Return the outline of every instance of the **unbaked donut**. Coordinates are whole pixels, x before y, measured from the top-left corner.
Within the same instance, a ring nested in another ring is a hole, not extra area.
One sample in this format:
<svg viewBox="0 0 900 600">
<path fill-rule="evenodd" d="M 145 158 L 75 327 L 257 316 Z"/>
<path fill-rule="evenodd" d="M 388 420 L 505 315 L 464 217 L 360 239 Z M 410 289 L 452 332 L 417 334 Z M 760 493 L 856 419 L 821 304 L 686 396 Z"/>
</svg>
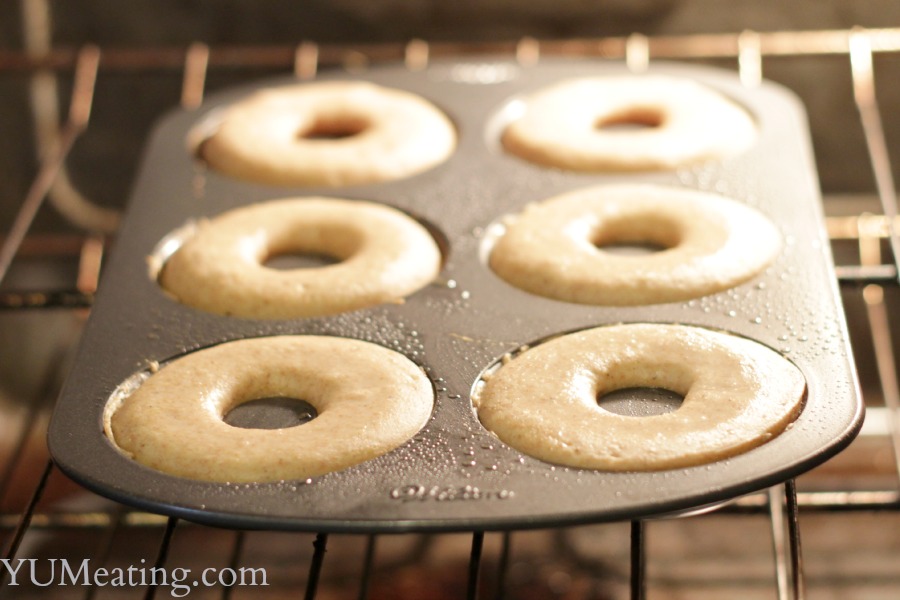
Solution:
<svg viewBox="0 0 900 600">
<path fill-rule="evenodd" d="M 528 455 L 552 463 L 581 468 L 614 471 L 648 471 L 694 466 L 734 456 L 762 444 L 782 432 L 798 416 L 805 393 L 805 378 L 793 364 L 769 348 L 748 339 L 691 326 L 652 324 L 630 324 L 595 328 L 556 338 L 529 349 L 491 375 L 473 401 L 482 424 L 508 445 Z M 622 416 L 598 406 L 598 398 L 613 390 L 633 388 L 664 388 L 685 397 L 676 411 L 654 416 Z"/>
<path fill-rule="evenodd" d="M 408 92 L 387 88 L 364 82 L 318 82 L 262 90 L 226 109 L 215 131 L 200 147 L 200 155 L 212 169 L 233 177 L 265 184 L 292 186 L 343 186 L 389 181 L 410 176 L 440 164 L 453 152 L 456 142 L 455 128 L 443 113 L 424 99 Z"/>
<path fill-rule="evenodd" d="M 186 355 L 164 366 L 125 398 L 112 397 L 104 413 L 105 434 L 122 452 L 142 464 L 165 473 L 198 480 L 228 482 L 264 482 L 303 479 L 347 468 L 391 451 L 413 437 L 430 418 L 434 399 L 433 387 L 423 371 L 403 355 L 372 343 L 342 338 L 311 336 L 281 336 L 228 342 Z M 245 429 L 226 424 L 222 418 L 238 404 L 270 396 L 302 399 L 315 407 L 319 415 L 307 423 L 283 429 Z"/>
<path fill-rule="evenodd" d="M 671 169 L 704 160 L 725 158 L 746 150 L 756 139 L 756 127 L 749 113 L 720 93 L 691 80 L 667 76 L 633 75 L 585 78 L 565 81 L 536 93 L 524 101 L 524 114 L 508 125 L 502 137 L 503 146 L 511 153 L 540 165 L 585 172 Z"/>
<path fill-rule="evenodd" d="M 489 256 L 490 268 L 508 283 L 531 293 L 568 302 L 598 305 L 646 305 L 695 298 L 728 289 L 757 275 L 779 254 L 782 239 L 774 225 L 758 211 L 727 198 L 699 191 L 645 184 L 624 184 L 593 187 L 569 192 L 529 206 L 521 214 L 511 219 L 504 234 L 498 239 Z M 662 246 L 663 250 L 638 256 L 608 252 L 603 246 L 618 243 L 647 243 Z"/>
<path fill-rule="evenodd" d="M 397 302 L 431 282 L 441 268 L 441 253 L 434 239 L 423 225 L 398 210 L 371 202 L 310 197 L 276 200 L 231 210 L 211 220 L 199 223 L 196 232 L 164 263 L 158 279 L 163 288 L 182 303 L 214 313 L 251 318 L 290 318 L 330 315 L 387 302 Z M 331 256 L 342 262 L 322 267 L 283 270 L 266 267 L 264 263 L 270 258 L 287 254 L 310 254 Z"/>
</svg>

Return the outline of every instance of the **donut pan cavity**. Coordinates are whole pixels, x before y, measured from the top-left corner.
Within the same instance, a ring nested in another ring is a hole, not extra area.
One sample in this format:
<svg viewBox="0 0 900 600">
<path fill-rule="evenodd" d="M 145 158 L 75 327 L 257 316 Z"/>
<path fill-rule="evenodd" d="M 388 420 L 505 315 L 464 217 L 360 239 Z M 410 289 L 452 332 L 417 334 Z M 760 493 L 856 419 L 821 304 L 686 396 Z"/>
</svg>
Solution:
<svg viewBox="0 0 900 600">
<path fill-rule="evenodd" d="M 60 397 L 49 433 L 50 450 L 61 469 L 91 490 L 144 509 L 220 526 L 325 531 L 500 530 L 628 519 L 688 511 L 775 484 L 819 464 L 846 446 L 861 426 L 862 412 L 821 209 L 805 114 L 792 94 L 770 83 L 744 89 L 733 73 L 677 64 L 652 65 L 649 72 L 693 78 L 737 100 L 752 113 L 760 128 L 757 143 L 741 156 L 667 172 L 612 174 L 574 174 L 535 166 L 504 153 L 497 139 L 503 123 L 523 95 L 569 77 L 626 73 L 620 63 L 545 60 L 532 68 L 490 60 L 434 64 L 415 73 L 398 66 L 373 69 L 361 76 L 322 72 L 321 79 L 365 79 L 420 94 L 444 109 L 459 129 L 459 147 L 447 162 L 427 172 L 401 181 L 345 188 L 283 188 L 240 182 L 201 168 L 187 148 L 191 132 L 222 107 L 261 87 L 293 83 L 289 79 L 271 80 L 212 96 L 199 110 L 174 112 L 159 124 L 149 142 L 115 251 L 108 262 L 75 365 Z M 808 395 L 802 415 L 786 431 L 769 442 L 731 459 L 691 468 L 657 472 L 609 473 L 558 467 L 528 457 L 504 445 L 481 426 L 471 409 L 470 393 L 480 374 L 505 354 L 558 333 L 620 322 L 682 323 L 729 331 L 766 344 L 797 364 L 807 379 Z M 141 466 L 119 453 L 101 432 L 104 407 L 117 388 L 151 366 L 226 340 L 281 334 L 335 335 L 372 341 L 405 354 L 425 369 L 435 386 L 436 400 L 433 417 L 421 432 L 401 448 L 369 462 L 310 480 L 238 485 L 200 482 L 165 475 Z M 492 225 L 531 202 L 581 187 L 631 181 L 716 192 L 759 209 L 776 223 L 786 240 L 782 253 L 763 274 L 731 290 L 691 301 L 649 306 L 609 308 L 574 305 L 529 295 L 504 283 L 485 266 L 482 254 Z M 447 242 L 446 262 L 438 280 L 400 304 L 378 306 L 332 317 L 267 321 L 229 318 L 209 314 L 172 302 L 148 275 L 147 260 L 162 239 L 186 223 L 239 206 L 277 198 L 314 195 L 372 200 L 394 206 L 434 225 Z"/>
</svg>

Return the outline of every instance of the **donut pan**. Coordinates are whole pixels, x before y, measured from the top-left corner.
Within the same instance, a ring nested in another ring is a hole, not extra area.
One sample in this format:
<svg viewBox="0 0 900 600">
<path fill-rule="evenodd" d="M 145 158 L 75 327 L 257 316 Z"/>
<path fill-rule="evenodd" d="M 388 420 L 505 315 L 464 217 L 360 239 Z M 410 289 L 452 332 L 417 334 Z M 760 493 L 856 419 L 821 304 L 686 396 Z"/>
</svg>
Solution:
<svg viewBox="0 0 900 600">
<path fill-rule="evenodd" d="M 149 142 L 116 247 L 108 263 L 73 369 L 61 394 L 49 432 L 50 451 L 61 469 L 86 487 L 129 505 L 218 526 L 344 532 L 491 530 L 553 526 L 677 514 L 713 504 L 781 482 L 824 461 L 847 445 L 859 429 L 863 414 L 821 210 L 820 198 L 804 111 L 793 95 L 773 83 L 745 89 L 732 72 L 675 64 L 651 65 L 650 72 L 693 78 L 737 100 L 750 111 L 760 126 L 757 144 L 739 156 L 674 171 L 607 175 L 575 174 L 535 166 L 503 152 L 497 138 L 523 95 L 569 77 L 627 73 L 622 64 L 602 61 L 543 61 L 532 67 L 486 60 L 435 64 L 415 73 L 396 65 L 372 69 L 360 76 L 342 72 L 322 73 L 321 79 L 365 79 L 420 94 L 445 110 L 459 128 L 459 147 L 447 162 L 423 174 L 395 182 L 338 189 L 282 188 L 237 181 L 207 170 L 193 158 L 187 140 L 196 129 L 214 121 L 216 110 L 259 88 L 292 83 L 286 79 L 269 80 L 212 96 L 198 110 L 173 112 L 159 123 Z M 654 472 L 601 472 L 559 467 L 522 455 L 486 432 L 472 412 L 470 394 L 481 373 L 506 354 L 558 333 L 623 322 L 681 323 L 729 331 L 761 342 L 792 360 L 805 374 L 809 393 L 798 421 L 770 442 L 730 459 L 691 468 Z M 102 412 L 110 394 L 136 374 L 200 348 L 233 339 L 284 334 L 319 334 L 364 339 L 401 352 L 423 367 L 435 385 L 436 401 L 432 418 L 421 432 L 396 451 L 355 467 L 305 481 L 239 485 L 199 482 L 165 475 L 141 466 L 117 452 L 101 431 Z M 505 284 L 486 267 L 483 258 L 493 224 L 531 202 L 585 186 L 624 182 L 648 183 L 715 192 L 759 209 L 777 224 L 785 240 L 783 252 L 763 274 L 731 290 L 685 302 L 626 308 L 580 306 L 533 296 Z M 368 199 L 397 207 L 432 225 L 445 246 L 446 261 L 438 281 L 399 304 L 384 305 L 325 318 L 265 321 L 214 316 L 173 302 L 148 275 L 147 260 L 165 237 L 188 222 L 258 201 L 306 195 Z"/>
</svg>

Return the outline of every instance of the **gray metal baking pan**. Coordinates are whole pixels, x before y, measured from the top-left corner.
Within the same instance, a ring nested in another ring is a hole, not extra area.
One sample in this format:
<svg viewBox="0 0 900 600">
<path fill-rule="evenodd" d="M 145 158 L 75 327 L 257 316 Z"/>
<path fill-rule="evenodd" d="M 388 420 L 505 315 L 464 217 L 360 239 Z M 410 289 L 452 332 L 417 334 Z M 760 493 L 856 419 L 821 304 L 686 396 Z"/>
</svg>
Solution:
<svg viewBox="0 0 900 600">
<path fill-rule="evenodd" d="M 570 77 L 627 73 L 622 63 L 549 60 L 527 67 L 504 61 L 437 62 L 416 73 L 395 65 L 371 69 L 363 74 L 321 73 L 321 79 L 364 79 L 418 93 L 444 109 L 459 128 L 459 146 L 447 163 L 403 181 L 338 189 L 279 188 L 237 181 L 201 167 L 187 146 L 188 135 L 220 108 L 259 88 L 290 84 L 288 79 L 268 80 L 212 96 L 196 111 L 177 111 L 162 120 L 149 142 L 114 253 L 106 267 L 75 365 L 61 394 L 49 432 L 50 449 L 60 469 L 88 488 L 135 507 L 218 526 L 335 532 L 385 532 L 520 529 L 650 517 L 717 503 L 786 480 L 828 459 L 852 441 L 863 415 L 826 234 L 804 110 L 791 93 L 771 83 L 746 89 L 731 72 L 674 64 L 652 64 L 650 71 L 695 79 L 735 99 L 752 113 L 760 128 L 757 144 L 739 156 L 667 172 L 616 174 L 577 174 L 535 166 L 503 152 L 497 139 L 510 104 L 532 91 Z M 725 330 L 759 341 L 794 361 L 806 377 L 809 392 L 802 414 L 789 429 L 766 444 L 730 459 L 691 468 L 656 472 L 612 473 L 559 467 L 524 456 L 487 433 L 472 413 L 470 394 L 481 373 L 506 353 L 556 333 L 621 322 L 683 323 Z M 116 450 L 101 431 L 101 416 L 108 398 L 121 383 L 150 366 L 226 340 L 281 334 L 322 334 L 370 340 L 403 353 L 424 368 L 435 385 L 436 403 L 430 423 L 406 445 L 365 464 L 305 481 L 235 485 L 199 482 L 166 475 L 136 464 Z M 786 240 L 782 254 L 761 276 L 725 292 L 680 303 L 620 308 L 582 306 L 531 296 L 504 283 L 485 266 L 480 254 L 488 226 L 529 203 L 590 184 L 643 182 L 716 192 L 759 209 L 777 224 Z M 270 198 L 316 195 L 372 200 L 396 207 L 433 224 L 447 242 L 445 264 L 439 280 L 399 305 L 379 306 L 325 318 L 266 321 L 215 316 L 174 303 L 147 274 L 145 262 L 162 238 L 188 221 Z"/>
</svg>

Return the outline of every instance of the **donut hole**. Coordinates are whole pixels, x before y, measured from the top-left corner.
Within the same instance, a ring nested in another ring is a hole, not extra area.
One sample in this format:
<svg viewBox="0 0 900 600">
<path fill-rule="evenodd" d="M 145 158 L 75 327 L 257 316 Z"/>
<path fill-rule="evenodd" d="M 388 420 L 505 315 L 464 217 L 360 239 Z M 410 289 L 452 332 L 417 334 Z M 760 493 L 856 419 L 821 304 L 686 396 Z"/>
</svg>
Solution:
<svg viewBox="0 0 900 600">
<path fill-rule="evenodd" d="M 602 251 L 623 256 L 644 256 L 672 249 L 681 243 L 681 235 L 677 226 L 668 220 L 647 215 L 643 218 L 628 218 L 620 220 L 610 220 L 599 227 L 590 237 L 590 242 L 598 249 Z"/>
<path fill-rule="evenodd" d="M 359 236 L 336 228 L 332 228 L 322 234 L 322 239 L 317 239 L 311 235 L 309 240 L 289 230 L 277 235 L 273 235 L 266 244 L 251 249 L 248 243 L 248 251 L 263 267 L 285 271 L 322 268 L 337 264 L 351 257 L 360 251 L 362 241 Z"/>
<path fill-rule="evenodd" d="M 604 133 L 629 133 L 637 131 L 656 129 L 662 126 L 665 120 L 665 115 L 660 109 L 649 107 L 634 107 L 625 110 L 601 117 L 594 124 L 595 129 Z"/>
<path fill-rule="evenodd" d="M 308 422 L 317 417 L 318 413 L 314 406 L 304 400 L 279 396 L 256 399 L 244 402 L 234 407 L 224 415 L 223 420 L 226 424 L 239 428 L 250 429 L 283 429 L 297 426 Z"/>
<path fill-rule="evenodd" d="M 625 416 L 641 417 L 662 415 L 676 411 L 682 404 L 684 396 L 674 391 L 663 388 L 647 387 L 627 387 L 600 394 L 597 399 L 598 406 L 612 413 Z"/>
<path fill-rule="evenodd" d="M 594 244 L 600 249 L 611 254 L 623 256 L 634 256 L 638 257 L 653 254 L 667 250 L 670 247 L 650 241 L 633 241 L 619 240 L 621 241 L 608 242 L 601 244 Z"/>
<path fill-rule="evenodd" d="M 316 118 L 306 127 L 300 129 L 297 134 L 298 140 L 313 141 L 331 141 L 351 138 L 360 134 L 370 127 L 371 123 L 366 118 L 350 115 L 331 116 L 323 115 Z"/>
<path fill-rule="evenodd" d="M 269 255 L 262 263 L 265 267 L 278 270 L 284 270 L 305 269 L 326 267 L 341 262 L 341 259 L 327 254 L 298 252 L 296 253 L 287 252 Z"/>
</svg>

